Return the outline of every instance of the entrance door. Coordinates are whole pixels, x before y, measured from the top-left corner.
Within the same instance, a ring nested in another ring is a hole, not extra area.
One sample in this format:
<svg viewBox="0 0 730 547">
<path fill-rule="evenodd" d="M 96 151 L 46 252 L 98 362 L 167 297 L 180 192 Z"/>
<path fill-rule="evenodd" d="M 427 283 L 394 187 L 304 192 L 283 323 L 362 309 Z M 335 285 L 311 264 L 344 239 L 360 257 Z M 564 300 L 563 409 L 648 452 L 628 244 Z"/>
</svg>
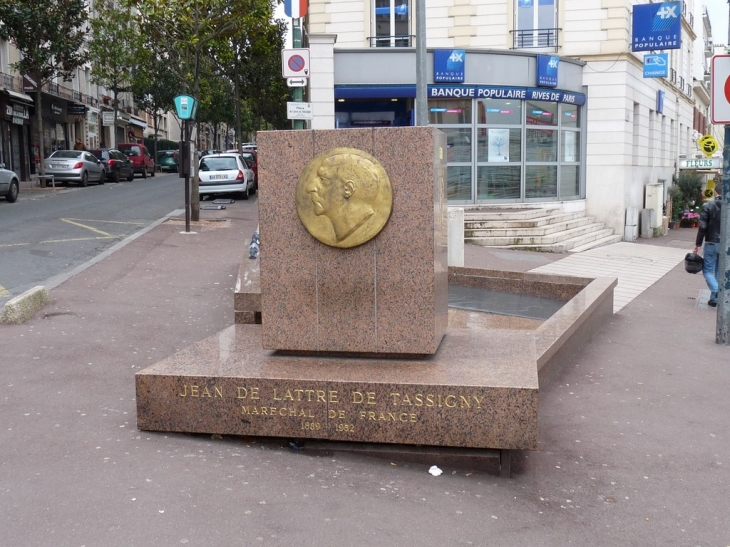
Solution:
<svg viewBox="0 0 730 547">
<path fill-rule="evenodd" d="M 22 126 L 15 124 L 11 124 L 11 167 L 6 167 L 15 172 L 19 178 L 22 178 L 21 173 L 21 138 L 20 133 Z"/>
</svg>

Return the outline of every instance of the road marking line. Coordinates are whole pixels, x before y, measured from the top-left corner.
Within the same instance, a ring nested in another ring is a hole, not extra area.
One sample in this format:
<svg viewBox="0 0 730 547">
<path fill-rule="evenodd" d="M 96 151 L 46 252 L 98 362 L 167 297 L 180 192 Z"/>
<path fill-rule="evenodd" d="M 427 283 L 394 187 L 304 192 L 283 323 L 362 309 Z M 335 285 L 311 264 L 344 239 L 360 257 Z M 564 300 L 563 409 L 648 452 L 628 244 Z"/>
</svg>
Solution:
<svg viewBox="0 0 730 547">
<path fill-rule="evenodd" d="M 100 234 L 103 236 L 114 237 L 108 233 L 97 229 L 90 226 L 85 225 L 78 222 L 75 222 L 69 219 L 62 218 L 59 220 L 66 222 L 70 224 L 84 228 L 96 233 Z"/>
<path fill-rule="evenodd" d="M 60 220 L 74 221 L 93 222 L 110 223 L 114 224 L 143 225 L 147 224 L 143 222 L 136 222 L 114 221 L 107 220 L 85 219 L 67 218 Z"/>
<path fill-rule="evenodd" d="M 45 240 L 39 243 L 60 243 L 64 242 L 85 241 L 95 240 L 112 239 L 118 239 L 123 236 L 106 235 L 106 236 L 95 237 L 79 238 L 60 239 L 50 240 Z"/>
<path fill-rule="evenodd" d="M 10 296 L 10 292 L 1 285 L 0 286 L 0 297 L 9 296 Z"/>
<path fill-rule="evenodd" d="M 118 239 L 124 236 L 107 235 L 109 236 L 88 237 L 84 238 L 53 239 L 49 240 L 45 240 L 38 242 L 17 243 L 9 244 L 0 244 L 0 248 L 18 247 L 23 246 L 42 244 L 49 243 L 61 243 L 66 242 L 87 241 L 95 240 L 112 239 Z"/>
</svg>

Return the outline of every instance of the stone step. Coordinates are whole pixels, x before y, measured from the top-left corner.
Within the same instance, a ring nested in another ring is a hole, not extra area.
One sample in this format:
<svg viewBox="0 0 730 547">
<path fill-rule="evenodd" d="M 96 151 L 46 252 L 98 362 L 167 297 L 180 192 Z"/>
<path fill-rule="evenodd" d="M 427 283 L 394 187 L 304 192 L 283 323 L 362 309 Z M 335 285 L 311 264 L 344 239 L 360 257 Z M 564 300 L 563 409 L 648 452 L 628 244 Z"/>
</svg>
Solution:
<svg viewBox="0 0 730 547">
<path fill-rule="evenodd" d="M 485 237 L 465 237 L 465 242 L 472 242 L 488 246 L 520 246 L 551 245 L 575 238 L 586 234 L 604 229 L 604 223 L 590 223 L 584 225 L 545 235 L 525 233 L 527 231 L 522 231 L 518 234 L 514 234 L 509 236 Z"/>
<path fill-rule="evenodd" d="M 548 215 L 527 219 L 519 218 L 521 219 L 508 218 L 497 220 L 476 220 L 465 217 L 465 230 L 490 229 L 499 229 L 510 228 L 514 229 L 521 228 L 532 228 L 549 225 L 571 220 L 585 217 L 585 212 L 561 213 Z"/>
<path fill-rule="evenodd" d="M 569 252 L 574 253 L 586 251 L 595 248 L 620 242 L 624 238 L 620 235 L 614 234 L 612 230 L 611 235 L 589 242 L 583 245 L 577 246 L 569 250 Z"/>
<path fill-rule="evenodd" d="M 519 250 L 543 252 L 580 252 L 573 250 L 581 248 L 585 250 L 594 246 L 600 246 L 621 240 L 620 236 L 613 235 L 613 230 L 608 228 L 594 231 L 563 240 L 551 243 L 545 242 L 504 245 L 492 245 L 475 240 L 467 242 L 474 244 L 488 246 L 494 248 L 507 248 L 515 250 Z"/>
<path fill-rule="evenodd" d="M 533 237 L 555 233 L 581 227 L 595 222 L 594 218 L 585 216 L 581 213 L 575 213 L 573 214 L 563 215 L 552 217 L 552 221 L 535 225 L 527 223 L 514 223 L 510 222 L 496 223 L 490 223 L 491 227 L 475 226 L 473 224 L 465 225 L 465 234 L 470 237 Z"/>
<path fill-rule="evenodd" d="M 562 208 L 558 207 L 543 208 L 541 207 L 531 208 L 523 207 L 509 207 L 474 209 L 466 209 L 464 213 L 465 221 L 492 221 L 515 220 L 523 220 L 540 218 L 560 213 L 562 212 Z"/>
</svg>

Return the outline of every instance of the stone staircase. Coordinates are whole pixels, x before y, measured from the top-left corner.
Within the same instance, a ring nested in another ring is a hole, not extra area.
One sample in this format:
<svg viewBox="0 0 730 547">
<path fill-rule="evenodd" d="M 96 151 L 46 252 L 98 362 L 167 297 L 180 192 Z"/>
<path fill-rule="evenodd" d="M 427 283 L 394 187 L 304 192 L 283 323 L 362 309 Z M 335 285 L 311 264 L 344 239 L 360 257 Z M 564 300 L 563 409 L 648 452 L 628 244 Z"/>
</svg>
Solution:
<svg viewBox="0 0 730 547">
<path fill-rule="evenodd" d="M 485 206 L 464 210 L 464 225 L 465 243 L 491 247 L 517 249 L 546 252 L 578 252 L 621 241 L 623 236 L 614 234 L 614 230 L 586 215 L 585 211 L 565 212 L 561 206 Z"/>
</svg>

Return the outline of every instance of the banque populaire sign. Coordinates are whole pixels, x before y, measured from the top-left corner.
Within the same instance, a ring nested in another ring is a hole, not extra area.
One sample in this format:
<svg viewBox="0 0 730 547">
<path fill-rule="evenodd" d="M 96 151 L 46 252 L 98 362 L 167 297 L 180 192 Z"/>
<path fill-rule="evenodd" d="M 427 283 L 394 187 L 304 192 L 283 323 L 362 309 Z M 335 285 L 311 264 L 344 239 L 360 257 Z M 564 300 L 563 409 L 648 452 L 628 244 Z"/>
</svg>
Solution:
<svg viewBox="0 0 730 547">
<path fill-rule="evenodd" d="M 633 6 L 632 23 L 632 52 L 677 49 L 681 49 L 681 2 L 664 2 L 638 5 Z"/>
<path fill-rule="evenodd" d="M 482 99 L 495 98 L 560 102 L 579 105 L 584 105 L 586 100 L 585 94 L 565 91 L 554 89 L 528 88 L 496 86 L 467 85 L 463 86 L 446 86 L 428 85 L 428 98 L 461 98 Z"/>
</svg>

